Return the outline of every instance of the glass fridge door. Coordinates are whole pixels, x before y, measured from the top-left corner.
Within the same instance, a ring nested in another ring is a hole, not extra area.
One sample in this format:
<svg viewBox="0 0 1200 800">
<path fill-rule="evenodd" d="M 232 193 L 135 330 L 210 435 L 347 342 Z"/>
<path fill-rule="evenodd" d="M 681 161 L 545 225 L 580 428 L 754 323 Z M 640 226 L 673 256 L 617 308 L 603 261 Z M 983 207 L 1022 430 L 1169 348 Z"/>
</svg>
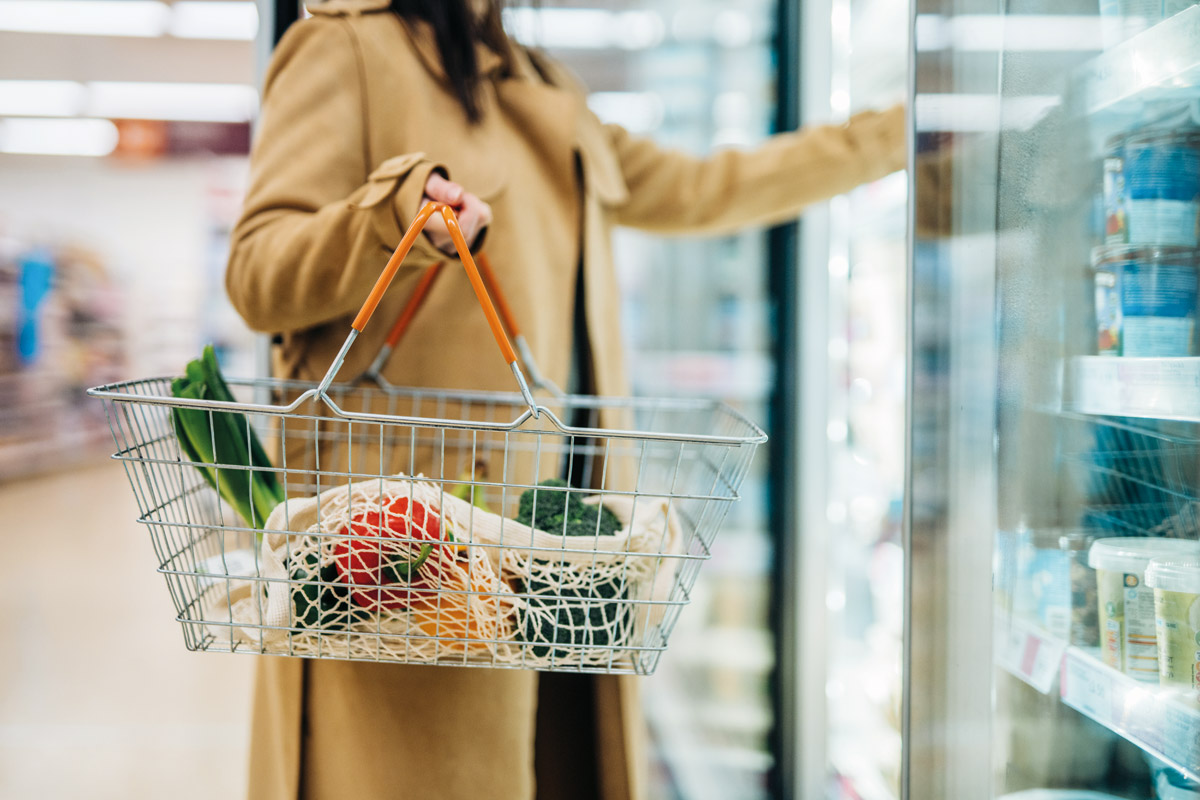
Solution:
<svg viewBox="0 0 1200 800">
<path fill-rule="evenodd" d="M 908 479 L 906 513 L 904 792 L 908 798 L 1018 798 L 1025 800 L 1200 798 L 1200 347 L 1196 328 L 1200 264 L 1200 10 L 1180 4 L 1066 0 L 919 0 L 914 11 L 914 151 L 911 220 Z"/>
</svg>

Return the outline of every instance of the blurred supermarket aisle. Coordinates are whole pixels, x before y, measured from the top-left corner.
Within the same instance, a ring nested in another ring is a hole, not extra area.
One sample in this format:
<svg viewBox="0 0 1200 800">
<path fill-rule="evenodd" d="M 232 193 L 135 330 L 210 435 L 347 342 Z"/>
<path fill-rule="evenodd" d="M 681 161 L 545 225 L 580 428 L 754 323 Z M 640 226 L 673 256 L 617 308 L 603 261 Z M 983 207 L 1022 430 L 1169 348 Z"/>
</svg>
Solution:
<svg viewBox="0 0 1200 800">
<path fill-rule="evenodd" d="M 252 659 L 192 654 L 184 649 L 163 581 L 157 573 L 147 534 L 135 521 L 135 506 L 121 466 L 109 462 L 0 487 L 0 542 L 6 563 L 0 590 L 0 798 L 89 798 L 93 800 L 152 798 L 239 798 L 244 790 Z"/>
</svg>

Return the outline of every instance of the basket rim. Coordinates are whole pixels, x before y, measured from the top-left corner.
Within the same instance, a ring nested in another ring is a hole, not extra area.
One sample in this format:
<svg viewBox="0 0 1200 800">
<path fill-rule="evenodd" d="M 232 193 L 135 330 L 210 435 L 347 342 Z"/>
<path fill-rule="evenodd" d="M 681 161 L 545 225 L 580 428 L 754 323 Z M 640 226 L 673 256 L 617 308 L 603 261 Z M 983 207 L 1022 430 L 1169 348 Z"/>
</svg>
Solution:
<svg viewBox="0 0 1200 800">
<path fill-rule="evenodd" d="M 155 393 L 138 393 L 130 390 L 140 386 L 169 385 L 173 376 L 157 376 L 109 383 L 86 389 L 87 396 L 111 402 L 239 412 L 282 417 L 294 416 L 305 403 L 323 404 L 340 420 L 378 424 L 536 434 L 555 433 L 544 429 L 527 429 L 523 427 L 533 416 L 520 393 L 470 390 L 399 387 L 384 383 L 369 387 L 348 383 L 337 383 L 322 391 L 317 382 L 269 378 L 227 378 L 229 384 L 253 389 L 298 391 L 300 395 L 287 404 L 233 402 L 213 400 L 192 400 Z M 593 409 L 618 408 L 637 410 L 705 411 L 732 419 L 745 429 L 743 435 L 690 434 L 568 425 L 549 407 L 539 402 L 536 407 L 560 433 L 567 435 L 685 442 L 734 446 L 764 444 L 768 439 L 766 432 L 742 412 L 723 401 L 711 398 L 669 398 L 567 395 L 553 398 L 554 405 Z M 450 400 L 499 402 L 523 409 L 511 422 L 491 422 L 433 417 L 350 412 L 340 408 L 330 395 L 364 388 L 404 397 Z"/>
</svg>

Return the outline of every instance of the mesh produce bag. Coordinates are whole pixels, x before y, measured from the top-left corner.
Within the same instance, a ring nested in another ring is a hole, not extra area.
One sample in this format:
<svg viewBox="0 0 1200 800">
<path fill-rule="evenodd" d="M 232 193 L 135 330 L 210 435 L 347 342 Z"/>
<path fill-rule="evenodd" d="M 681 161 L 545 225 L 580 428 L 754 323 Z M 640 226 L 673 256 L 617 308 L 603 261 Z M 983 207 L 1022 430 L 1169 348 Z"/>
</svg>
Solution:
<svg viewBox="0 0 1200 800">
<path fill-rule="evenodd" d="M 647 627 L 660 623 L 673 582 L 681 534 L 667 503 L 659 498 L 607 496 L 602 500 L 623 525 L 617 533 L 605 536 L 563 536 L 540 531 L 473 506 L 429 482 L 400 475 L 331 488 L 312 498 L 288 500 L 271 514 L 261 548 L 260 580 L 229 591 L 229 611 L 237 636 L 268 651 L 301 655 L 431 662 L 458 655 L 483 655 L 497 662 L 535 668 L 571 664 L 602 664 L 617 661 Z"/>
</svg>

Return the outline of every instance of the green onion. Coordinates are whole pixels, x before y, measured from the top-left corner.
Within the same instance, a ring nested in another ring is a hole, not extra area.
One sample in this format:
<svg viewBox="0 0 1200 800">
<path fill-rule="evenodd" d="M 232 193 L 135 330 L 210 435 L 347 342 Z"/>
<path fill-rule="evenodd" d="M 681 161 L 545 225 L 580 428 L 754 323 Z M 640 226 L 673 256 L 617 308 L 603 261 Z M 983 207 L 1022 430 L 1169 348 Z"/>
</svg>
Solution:
<svg viewBox="0 0 1200 800">
<path fill-rule="evenodd" d="M 252 528 L 262 529 L 272 510 L 286 498 L 286 494 L 259 439 L 243 414 L 236 412 L 213 411 L 190 408 L 173 409 L 172 418 L 182 454 L 195 464 L 206 480 Z M 172 396 L 183 399 L 236 402 L 220 372 L 213 349 L 210 344 L 204 348 L 202 358 L 188 362 L 184 376 L 172 381 Z"/>
</svg>

